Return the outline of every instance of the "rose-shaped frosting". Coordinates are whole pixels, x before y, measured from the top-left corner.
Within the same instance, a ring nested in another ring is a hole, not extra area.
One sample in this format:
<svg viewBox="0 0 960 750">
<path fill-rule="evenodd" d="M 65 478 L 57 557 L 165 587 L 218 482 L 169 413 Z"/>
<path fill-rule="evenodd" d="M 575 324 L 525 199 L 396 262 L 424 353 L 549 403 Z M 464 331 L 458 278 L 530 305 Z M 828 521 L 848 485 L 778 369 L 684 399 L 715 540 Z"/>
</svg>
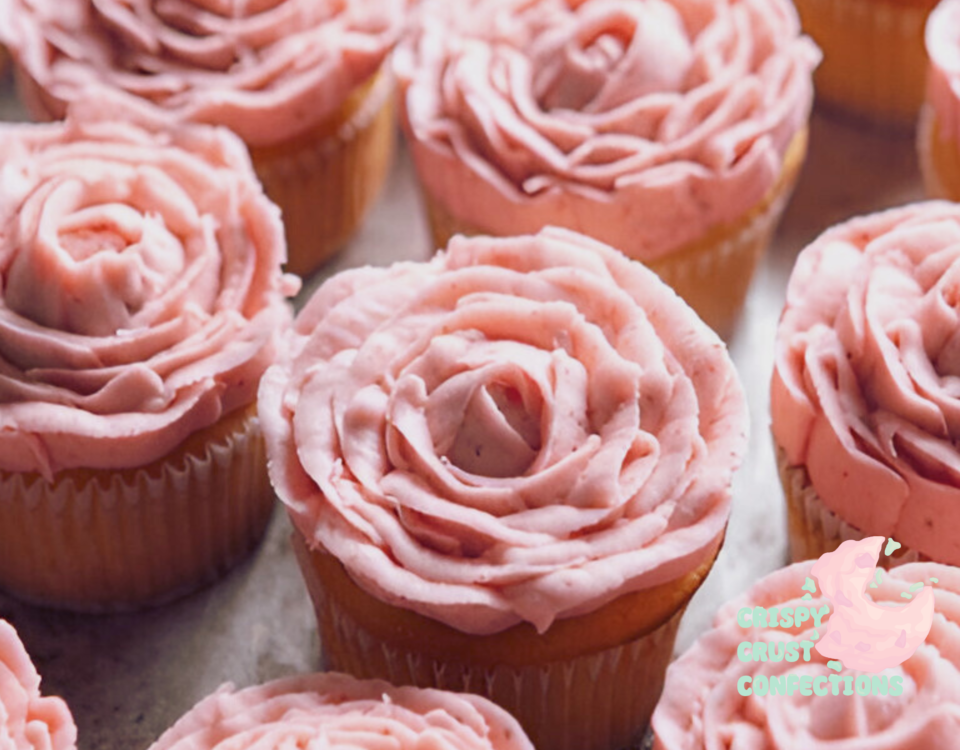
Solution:
<svg viewBox="0 0 960 750">
<path fill-rule="evenodd" d="M 396 38 L 404 9 L 400 0 L 189 0 L 71 0 L 4 0 L 0 5 L 0 37 L 44 93 L 49 116 L 61 116 L 64 104 L 91 95 L 84 87 L 102 85 L 154 103 L 181 119 L 229 127 L 253 147 L 280 143 L 314 128 L 335 112 L 356 88 L 366 82 L 381 66 Z"/>
<path fill-rule="evenodd" d="M 779 651 L 784 643 L 810 640 L 814 634 L 811 620 L 799 628 L 741 628 L 736 617 L 742 607 L 823 607 L 827 602 L 817 594 L 812 601 L 802 601 L 805 578 L 811 574 L 812 562 L 804 562 L 776 572 L 756 584 L 748 594 L 720 609 L 712 629 L 669 669 L 664 693 L 652 720 L 656 750 L 840 750 L 944 750 L 955 747 L 960 726 L 960 569 L 934 564 L 910 564 L 885 575 L 878 588 L 867 590 L 875 602 L 901 606 L 912 584 L 938 579 L 932 586 L 936 611 L 929 636 L 907 662 L 878 676 L 902 679 L 902 695 L 845 695 L 843 682 L 835 696 L 827 683 L 820 682 L 829 694 L 805 696 L 798 690 L 792 695 L 740 696 L 737 682 L 743 676 L 809 677 L 815 679 L 836 674 L 816 649 L 810 649 L 811 661 L 740 661 L 737 651 L 742 642 L 762 642 Z M 865 674 L 843 670 L 841 676 Z"/>
<path fill-rule="evenodd" d="M 55 473 L 66 468 L 135 468 L 163 457 L 190 435 L 217 422 L 222 415 L 255 402 L 259 377 L 274 360 L 277 341 L 292 316 L 284 297 L 296 288 L 295 280 L 280 275 L 285 254 L 279 210 L 264 197 L 241 141 L 225 130 L 192 125 L 169 132 L 112 119 L 111 108 L 102 103 L 75 112 L 64 124 L 44 126 L 5 126 L 0 133 L 0 471 Z"/>
<path fill-rule="evenodd" d="M 534 750 L 519 724 L 507 712 L 479 696 L 413 688 L 395 688 L 383 681 L 360 681 L 344 675 L 328 673 L 281 680 L 238 691 L 228 685 L 201 702 L 170 729 L 152 746 L 151 750 L 252 750 L 280 748 L 323 748 L 327 750 L 524 750 Z"/>
<path fill-rule="evenodd" d="M 960 206 L 934 201 L 855 220 L 830 230 L 800 254 L 789 285 L 786 306 L 778 334 L 772 390 L 773 433 L 791 465 L 804 465 L 815 491 L 826 507 L 867 536 L 888 536 L 939 562 L 960 565 L 960 453 L 956 447 L 960 434 L 960 245 Z"/>
<path fill-rule="evenodd" d="M 955 140 L 960 139 L 960 3 L 955 0 L 943 0 L 932 13 L 927 23 L 926 34 L 926 45 L 929 58 L 927 100 L 935 113 L 940 132 Z"/>
<path fill-rule="evenodd" d="M 76 750 L 77 730 L 67 705 L 59 698 L 40 696 L 40 678 L 14 628 L 0 619 L 0 749 L 5 750 Z"/>
<path fill-rule="evenodd" d="M 335 554 L 360 586 L 386 602 L 411 609 L 468 633 L 493 633 L 525 620 L 544 630 L 556 619 L 589 612 L 620 595 L 675 580 L 704 562 L 723 533 L 730 509 L 730 480 L 744 450 L 746 421 L 743 393 L 723 344 L 656 275 L 610 248 L 564 230 L 548 229 L 539 235 L 499 240 L 455 238 L 432 262 L 347 272 L 326 283 L 297 319 L 290 361 L 269 370 L 261 385 L 260 406 L 274 484 L 308 542 Z"/>
<path fill-rule="evenodd" d="M 520 234 L 554 223 L 596 237 L 641 260 L 653 260 L 703 235 L 709 228 L 738 218 L 762 201 L 778 180 L 788 146 L 807 121 L 812 100 L 811 74 L 818 58 L 815 46 L 800 35 L 795 9 L 787 0 L 470 0 L 456 3 L 436 0 L 422 4 L 417 27 L 398 52 L 397 67 L 405 89 L 406 118 L 421 179 L 459 219 L 498 235 Z"/>
</svg>

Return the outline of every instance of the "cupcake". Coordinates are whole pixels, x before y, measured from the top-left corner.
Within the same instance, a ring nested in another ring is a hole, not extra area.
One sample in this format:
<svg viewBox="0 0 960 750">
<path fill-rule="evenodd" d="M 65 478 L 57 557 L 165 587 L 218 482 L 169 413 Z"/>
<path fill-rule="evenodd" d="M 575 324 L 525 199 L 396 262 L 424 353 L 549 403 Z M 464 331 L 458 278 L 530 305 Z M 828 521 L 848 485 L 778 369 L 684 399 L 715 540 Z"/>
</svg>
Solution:
<svg viewBox="0 0 960 750">
<path fill-rule="evenodd" d="M 345 675 L 329 673 L 289 678 L 237 691 L 229 684 L 202 701 L 159 738 L 150 750 L 262 750 L 286 748 L 322 748 L 330 750 L 534 750 L 517 722 L 500 708 L 478 696 L 412 688 L 396 688 L 382 681 L 359 681 Z"/>
<path fill-rule="evenodd" d="M 753 272 L 775 229 L 805 157 L 816 48 L 800 34 L 795 10 L 787 0 L 465 0 L 424 0 L 418 22 L 397 54 L 404 122 L 436 242 L 442 248 L 454 233 L 512 236 L 555 225 L 578 231 L 611 245 L 654 269 L 717 330 L 728 332 L 743 304 Z"/>
<path fill-rule="evenodd" d="M 960 392 L 954 384 L 960 365 L 960 205 L 933 202 L 914 205 L 850 221 L 828 231 L 800 254 L 789 284 L 786 307 L 778 331 L 772 389 L 772 430 L 788 508 L 791 551 L 794 561 L 818 557 L 846 540 L 877 535 L 896 538 L 903 546 L 902 555 L 960 566 Z"/>
<path fill-rule="evenodd" d="M 936 7 L 938 0 L 794 0 L 804 29 L 823 50 L 823 63 L 814 75 L 818 101 L 831 108 L 865 122 L 896 128 L 913 129 L 923 101 L 927 61 L 924 45 L 924 26 L 931 11 Z"/>
<path fill-rule="evenodd" d="M 260 376 L 274 360 L 280 335 L 292 317 L 286 298 L 298 285 L 280 273 L 285 254 L 279 210 L 264 197 L 242 143 L 226 130 L 194 125 L 171 130 L 119 120 L 128 116 L 100 102 L 74 110 L 65 123 L 0 127 L 0 589 L 46 605 L 85 610 L 121 609 L 162 602 L 216 578 L 253 548 L 265 528 L 273 504 L 255 403 Z"/>
<path fill-rule="evenodd" d="M 930 58 L 926 103 L 921 113 L 918 137 L 921 166 L 927 191 L 931 197 L 960 200 L 960 86 L 960 4 L 954 0 L 945 0 L 931 16 L 927 25 L 926 42 Z"/>
<path fill-rule="evenodd" d="M 876 588 L 866 588 L 870 602 L 892 608 L 903 603 L 912 590 L 930 582 L 936 609 L 927 640 L 902 665 L 879 672 L 846 669 L 836 673 L 815 646 L 824 639 L 824 628 L 814 627 L 813 617 L 799 626 L 774 628 L 740 627 L 737 614 L 745 607 L 772 609 L 820 608 L 832 605 L 819 593 L 804 602 L 805 581 L 816 569 L 807 561 L 776 572 L 761 580 L 743 597 L 721 608 L 711 629 L 670 668 L 663 697 L 653 717 L 654 750 L 713 750 L 717 748 L 772 750 L 847 748 L 858 750 L 891 750 L 905 748 L 944 750 L 955 747 L 960 721 L 960 569 L 922 562 L 903 566 L 885 576 Z M 810 660 L 742 661 L 737 653 L 742 642 L 756 643 L 783 654 L 784 644 L 808 642 Z M 793 694 L 767 693 L 785 684 L 794 686 Z M 741 695 L 740 684 L 751 694 Z"/>
<path fill-rule="evenodd" d="M 730 479 L 744 452 L 747 423 L 743 392 L 722 342 L 650 271 L 608 247 L 568 231 L 551 228 L 534 237 L 456 239 L 430 263 L 348 271 L 325 283 L 296 320 L 287 358 L 265 374 L 259 397 L 272 479 L 296 526 L 294 541 L 316 607 L 327 666 L 361 677 L 485 694 L 518 718 L 538 750 L 620 750 L 641 733 L 655 704 L 683 610 L 711 568 L 722 542 L 730 510 Z"/>
<path fill-rule="evenodd" d="M 268 0 L 261 2 L 231 3 L 214 0 L 131 3 L 126 0 L 11 0 L 0 5 L 0 40 L 8 44 L 16 62 L 23 101 L 36 119 L 48 120 L 62 117 L 68 102 L 99 96 L 86 87 L 106 87 L 157 106 L 172 120 L 228 126 L 246 142 L 268 195 L 282 208 L 290 253 L 289 270 L 303 275 L 315 269 L 351 237 L 375 198 L 387 175 L 395 138 L 393 79 L 384 64 L 398 33 L 403 7 L 400 0 Z"/>
<path fill-rule="evenodd" d="M 40 678 L 14 628 L 0 618 L 0 746 L 6 750 L 76 750 L 77 730 L 67 705 L 60 698 L 40 696 Z"/>
</svg>

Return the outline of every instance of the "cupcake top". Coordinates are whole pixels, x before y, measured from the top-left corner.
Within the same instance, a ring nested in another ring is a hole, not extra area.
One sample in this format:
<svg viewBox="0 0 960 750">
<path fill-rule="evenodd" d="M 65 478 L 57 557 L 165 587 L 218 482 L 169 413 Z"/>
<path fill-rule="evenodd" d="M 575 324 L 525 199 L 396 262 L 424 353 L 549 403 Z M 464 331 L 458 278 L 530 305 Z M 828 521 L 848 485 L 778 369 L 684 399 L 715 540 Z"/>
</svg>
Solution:
<svg viewBox="0 0 960 750">
<path fill-rule="evenodd" d="M 788 288 L 787 301 L 778 334 L 772 390 L 773 433 L 790 464 L 802 465 L 823 504 L 865 535 L 886 535 L 939 562 L 960 565 L 960 451 L 960 295 L 960 206 L 936 202 L 919 204 L 854 220 L 830 230 L 800 254 Z"/>
<path fill-rule="evenodd" d="M 673 581 L 706 562 L 723 533 L 730 509 L 730 481 L 744 451 L 747 423 L 743 392 L 723 344 L 656 275 L 610 248 L 564 230 L 548 229 L 538 235 L 497 240 L 455 238 L 431 263 L 351 270 L 325 283 L 297 319 L 288 361 L 269 370 L 261 385 L 260 406 L 274 484 L 308 543 L 336 555 L 359 586 L 387 603 L 407 608 L 468 633 L 489 635 L 526 620 L 543 632 L 556 619 L 590 612 L 622 594 Z"/>
<path fill-rule="evenodd" d="M 404 86 L 406 118 L 421 178 L 458 218 L 498 235 L 518 234 L 556 223 L 586 233 L 643 260 L 653 260 L 702 236 L 709 228 L 736 220 L 761 202 L 779 180 L 788 147 L 808 119 L 813 94 L 811 74 L 819 56 L 813 43 L 801 36 L 797 15 L 790 0 L 465 0 L 427 0 L 409 39 L 397 53 L 397 68 Z"/>
<path fill-rule="evenodd" d="M 866 677 L 886 678 L 889 695 L 845 695 L 842 681 L 836 696 L 828 679 L 864 674 L 845 670 L 837 674 L 815 648 L 811 650 L 811 661 L 740 661 L 737 650 L 742 642 L 762 643 L 779 650 L 784 643 L 808 641 L 815 636 L 812 619 L 795 628 L 742 628 L 736 618 L 743 607 L 777 608 L 781 624 L 784 608 L 821 607 L 829 603 L 817 593 L 811 601 L 803 601 L 805 579 L 812 574 L 812 562 L 804 562 L 773 573 L 755 585 L 749 593 L 720 610 L 711 629 L 669 669 L 664 693 L 653 717 L 654 750 L 719 750 L 726 747 L 747 750 L 826 750 L 830 748 L 854 748 L 858 750 L 938 750 L 955 747 L 960 716 L 960 569 L 934 564 L 913 564 L 900 567 L 886 575 L 877 588 L 866 589 L 873 601 L 888 607 L 901 605 L 912 584 L 938 579 L 931 587 L 935 602 L 934 622 L 924 644 L 900 666 Z M 759 677 L 805 680 L 827 694 L 803 696 L 798 688 L 793 695 L 740 696 L 737 681 L 749 676 L 751 690 Z M 889 687 L 896 677 L 903 691 L 897 696 Z"/>
<path fill-rule="evenodd" d="M 154 744 L 150 750 L 251 750 L 262 748 L 313 747 L 333 750 L 534 750 L 519 724 L 501 708 L 479 696 L 408 687 L 395 688 L 383 681 L 359 681 L 345 675 L 327 673 L 281 680 L 237 692 L 229 685 L 200 702 Z"/>
<path fill-rule="evenodd" d="M 5 126 L 0 129 L 0 471 L 37 472 L 48 478 L 69 468 L 120 469 L 141 467 L 165 456 L 188 436 L 217 422 L 222 415 L 255 402 L 259 378 L 274 358 L 278 337 L 292 317 L 285 296 L 297 290 L 296 280 L 280 274 L 285 252 L 279 210 L 263 196 L 242 143 L 226 130 L 197 126 L 165 130 L 112 118 L 125 116 L 102 102 L 74 111 L 65 123 L 46 126 Z"/>
<path fill-rule="evenodd" d="M 954 138 L 960 137 L 960 3 L 955 0 L 945 0 L 937 6 L 928 19 L 926 30 L 926 45 L 930 63 L 928 70 L 928 88 L 927 101 L 931 104 L 936 115 L 941 132 L 950 134 Z"/>
<path fill-rule="evenodd" d="M 369 80 L 382 64 L 397 37 L 403 10 L 402 0 L 256 0 L 247 3 L 228 0 L 71 0 L 10 0 L 0 4 L 0 40 L 11 48 L 25 72 L 41 87 L 49 117 L 62 117 L 64 104 L 79 99 L 86 85 L 102 85 L 154 103 L 167 112 L 190 121 L 227 126 L 251 146 L 274 145 L 306 132 L 334 114 L 356 88 Z"/>
<path fill-rule="evenodd" d="M 76 750 L 77 731 L 73 719 L 65 702 L 59 698 L 40 696 L 41 679 L 12 626 L 0 618 L 0 746 L 6 750 Z"/>
</svg>

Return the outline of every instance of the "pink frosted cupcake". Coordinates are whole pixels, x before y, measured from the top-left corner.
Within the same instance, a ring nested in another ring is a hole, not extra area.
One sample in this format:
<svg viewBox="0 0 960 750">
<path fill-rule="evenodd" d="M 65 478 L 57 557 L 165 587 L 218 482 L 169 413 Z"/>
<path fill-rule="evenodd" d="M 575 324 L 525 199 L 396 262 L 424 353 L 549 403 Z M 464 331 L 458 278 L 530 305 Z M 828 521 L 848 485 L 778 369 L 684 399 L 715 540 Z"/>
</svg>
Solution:
<svg viewBox="0 0 960 750">
<path fill-rule="evenodd" d="M 327 282 L 297 318 L 289 360 L 269 370 L 261 386 L 260 411 L 268 441 L 271 476 L 297 527 L 296 543 L 319 617 L 325 657 L 333 668 L 363 677 L 486 694 L 517 717 L 540 750 L 620 750 L 642 732 L 659 692 L 680 617 L 719 553 L 730 510 L 731 480 L 745 446 L 746 416 L 742 389 L 722 342 L 650 271 L 610 248 L 565 230 L 549 229 L 534 237 L 456 239 L 430 263 L 350 271 Z"/>
<path fill-rule="evenodd" d="M 743 303 L 754 269 L 776 226 L 805 157 L 808 119 L 813 96 L 812 72 L 819 56 L 813 44 L 803 37 L 790 0 L 511 0 L 426 0 L 410 37 L 397 54 L 405 124 L 438 247 L 456 233 L 505 236 L 535 232 L 547 225 L 565 226 L 607 243 L 652 267 L 717 330 L 728 331 Z"/>
<path fill-rule="evenodd" d="M 758 583 L 743 597 L 726 605 L 717 615 L 713 627 L 669 669 L 664 695 L 653 717 L 654 750 L 822 750 L 848 748 L 852 750 L 947 750 L 956 747 L 960 721 L 960 569 L 941 565 L 916 563 L 900 567 L 884 577 L 878 587 L 867 589 L 870 601 L 895 609 L 921 584 L 931 584 L 934 601 L 933 623 L 924 643 L 902 665 L 881 671 L 832 670 L 814 644 L 810 649 L 811 661 L 741 661 L 737 650 L 743 642 L 760 643 L 782 654 L 785 642 L 817 644 L 826 635 L 824 627 L 816 628 L 812 619 L 799 627 L 783 628 L 740 627 L 737 614 L 743 607 L 775 609 L 832 606 L 819 594 L 803 602 L 805 579 L 813 573 L 809 561 L 775 572 Z M 887 694 L 861 695 L 856 679 L 863 676 L 887 684 Z M 764 694 L 772 684 L 795 686 L 793 695 Z M 740 680 L 752 695 L 740 695 Z"/>
<path fill-rule="evenodd" d="M 67 705 L 59 698 L 40 696 L 40 678 L 13 627 L 0 619 L 0 748 L 7 750 L 76 750 L 77 730 Z"/>
<path fill-rule="evenodd" d="M 846 539 L 878 535 L 897 538 L 909 555 L 960 566 L 960 391 L 955 383 L 960 365 L 960 206 L 947 203 L 924 203 L 856 219 L 828 231 L 800 254 L 788 288 L 787 302 L 778 333 L 772 389 L 772 426 L 789 513 L 793 560 L 816 558 Z"/>
<path fill-rule="evenodd" d="M 359 681 L 344 675 L 330 673 L 285 679 L 237 691 L 228 685 L 199 703 L 159 739 L 150 750 L 268 750 L 284 748 L 323 748 L 333 750 L 518 750 L 534 750 L 517 722 L 499 707 L 478 696 L 412 688 L 396 688 L 382 681 Z"/>
<path fill-rule="evenodd" d="M 279 338 L 293 316 L 286 298 L 299 284 L 280 273 L 285 254 L 279 211 L 263 194 L 242 143 L 226 130 L 199 126 L 155 130 L 156 123 L 135 124 L 102 101 L 74 112 L 65 123 L 0 127 L 0 588 L 47 605 L 92 610 L 133 607 L 168 600 L 215 578 L 250 551 L 262 534 L 273 506 L 255 403 L 260 376 L 275 359 Z"/>
<path fill-rule="evenodd" d="M 291 253 L 289 269 L 302 274 L 311 271 L 349 239 L 380 189 L 389 167 L 395 132 L 392 76 L 383 67 L 399 31 L 403 10 L 402 0 L 262 0 L 242 3 L 207 0 L 132 2 L 125 0 L 10 0 L 0 3 L 0 41 L 7 43 L 16 62 L 23 98 L 35 119 L 62 118 L 68 103 L 100 96 L 85 87 L 105 87 L 158 107 L 174 120 L 225 126 L 235 131 L 251 149 L 255 166 L 269 196 L 282 208 Z"/>
</svg>

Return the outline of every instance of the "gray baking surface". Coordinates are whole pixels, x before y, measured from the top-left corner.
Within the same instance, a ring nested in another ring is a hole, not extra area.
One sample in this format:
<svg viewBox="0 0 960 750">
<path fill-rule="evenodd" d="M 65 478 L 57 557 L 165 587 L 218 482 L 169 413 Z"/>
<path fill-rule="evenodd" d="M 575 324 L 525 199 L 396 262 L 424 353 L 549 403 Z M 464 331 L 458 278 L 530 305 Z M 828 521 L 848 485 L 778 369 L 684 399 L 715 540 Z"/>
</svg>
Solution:
<svg viewBox="0 0 960 750">
<path fill-rule="evenodd" d="M 43 676 L 44 692 L 66 697 L 79 725 L 81 750 L 143 750 L 197 701 L 227 681 L 244 686 L 319 667 L 318 646 L 311 607 L 288 545 L 289 523 L 278 507 L 265 542 L 249 560 L 219 584 L 165 608 L 134 615 L 103 617 L 65 615 L 32 608 L 0 595 L 0 616 L 14 623 Z M 682 627 L 678 649 L 685 648 L 703 631 L 720 605 L 786 561 L 784 511 L 769 438 L 767 401 L 774 335 L 789 273 L 798 251 L 825 228 L 847 217 L 920 199 L 923 195 L 911 138 L 878 135 L 817 115 L 812 124 L 810 157 L 784 223 L 754 283 L 742 320 L 729 345 L 749 395 L 752 420 L 750 452 L 736 483 L 734 510 L 724 549 L 708 581 L 690 605 Z M 328 275 L 353 266 L 388 263 L 403 259 L 425 259 L 431 253 L 410 161 L 401 151 L 386 190 L 360 233 L 335 262 L 306 284 L 301 300 Z M 25 120 L 9 81 L 0 82 L 0 119 Z"/>
</svg>

